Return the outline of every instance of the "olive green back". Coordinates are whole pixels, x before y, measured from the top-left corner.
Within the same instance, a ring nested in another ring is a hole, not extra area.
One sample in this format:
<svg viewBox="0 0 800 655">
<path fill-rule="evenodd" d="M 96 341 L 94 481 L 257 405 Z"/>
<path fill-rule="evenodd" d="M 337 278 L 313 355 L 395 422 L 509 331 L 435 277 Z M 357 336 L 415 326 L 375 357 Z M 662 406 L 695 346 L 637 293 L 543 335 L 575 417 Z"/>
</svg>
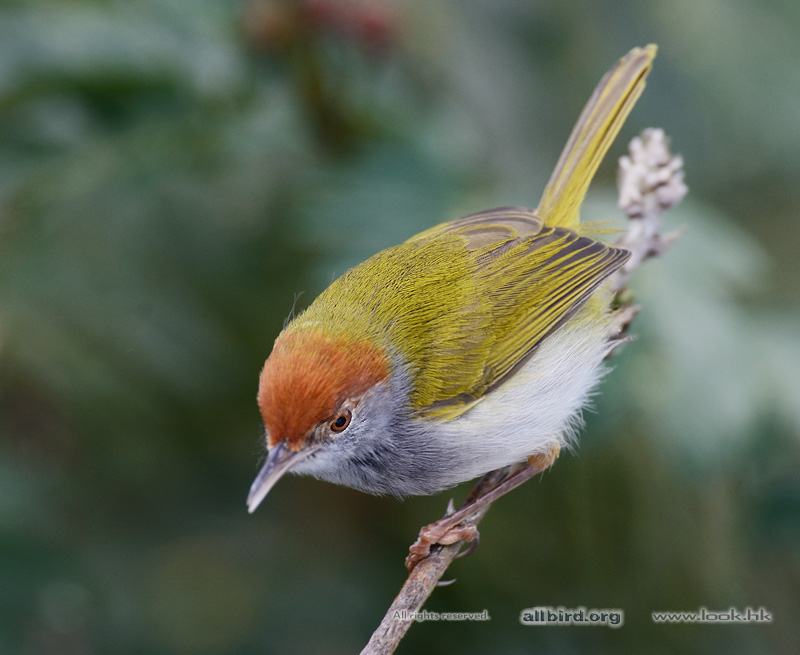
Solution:
<svg viewBox="0 0 800 655">
<path fill-rule="evenodd" d="M 468 216 L 432 228 L 399 245 L 380 252 L 334 281 L 320 297 L 288 326 L 287 330 L 320 329 L 329 336 L 374 342 L 409 367 L 413 380 L 412 407 L 420 414 L 443 419 L 456 416 L 505 379 L 534 352 L 538 344 L 581 306 L 601 282 L 627 259 L 627 252 L 579 235 L 569 229 L 546 226 L 531 209 L 503 208 Z"/>
</svg>

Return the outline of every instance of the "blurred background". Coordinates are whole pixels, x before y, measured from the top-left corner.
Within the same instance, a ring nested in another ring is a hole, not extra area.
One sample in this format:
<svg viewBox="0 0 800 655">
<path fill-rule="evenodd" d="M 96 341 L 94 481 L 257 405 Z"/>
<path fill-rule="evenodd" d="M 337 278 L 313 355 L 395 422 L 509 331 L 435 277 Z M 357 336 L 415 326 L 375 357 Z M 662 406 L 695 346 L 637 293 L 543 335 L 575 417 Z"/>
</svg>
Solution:
<svg viewBox="0 0 800 655">
<path fill-rule="evenodd" d="M 263 451 L 255 397 L 258 372 L 298 294 L 300 309 L 346 268 L 434 223 L 497 205 L 535 205 L 577 115 L 602 73 L 632 47 L 656 41 L 661 47 L 648 87 L 596 180 L 582 214 L 593 219 L 615 220 L 614 162 L 632 136 L 646 126 L 663 126 L 686 161 L 689 198 L 666 219 L 688 232 L 668 255 L 640 270 L 633 287 L 644 308 L 589 415 L 578 453 L 563 455 L 552 471 L 499 501 L 483 523 L 479 550 L 450 569 L 457 584 L 434 592 L 429 611 L 489 611 L 490 623 L 424 623 L 413 626 L 398 652 L 793 653 L 800 640 L 800 271 L 796 254 L 800 238 L 800 3 L 788 1 L 613 3 L 565 0 L 239 0 L 7 0 L 0 5 L 0 652 L 29 654 L 159 653 L 355 653 L 364 645 L 405 578 L 403 559 L 420 526 L 440 516 L 452 492 L 399 502 L 296 477 L 284 478 L 253 517 L 246 514 L 245 497 Z M 624 609 L 624 628 L 523 628 L 520 610 L 538 605 Z M 651 610 L 725 609 L 764 606 L 775 618 L 770 625 L 653 625 Z"/>
</svg>

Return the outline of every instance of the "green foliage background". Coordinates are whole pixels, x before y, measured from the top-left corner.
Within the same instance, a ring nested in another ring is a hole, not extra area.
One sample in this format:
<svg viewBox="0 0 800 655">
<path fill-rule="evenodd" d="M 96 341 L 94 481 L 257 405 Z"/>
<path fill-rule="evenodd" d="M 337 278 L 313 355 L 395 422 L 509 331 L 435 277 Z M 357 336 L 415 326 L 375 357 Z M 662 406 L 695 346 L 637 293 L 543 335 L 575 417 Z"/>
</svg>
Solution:
<svg viewBox="0 0 800 655">
<path fill-rule="evenodd" d="M 430 0 L 292 3 L 195 0 L 8 0 L 0 6 L 0 653 L 352 653 L 364 644 L 404 579 L 403 557 L 418 528 L 443 513 L 448 494 L 397 502 L 299 478 L 284 479 L 252 518 L 243 503 L 261 453 L 259 419 L 254 399 L 259 369 L 299 291 L 301 308 L 348 266 L 437 222 L 496 205 L 534 205 L 573 122 L 600 75 L 631 47 L 657 41 L 661 48 L 649 85 L 612 155 L 645 125 L 663 126 L 685 158 L 690 197 L 668 220 L 689 230 L 670 254 L 640 271 L 634 287 L 644 309 L 633 328 L 638 337 L 614 362 L 576 454 L 564 455 L 551 472 L 499 502 L 482 525 L 483 542 L 475 554 L 453 566 L 457 584 L 436 591 L 426 608 L 435 611 L 490 611 L 489 623 L 422 623 L 414 626 L 398 652 L 791 653 L 800 641 L 800 268 L 798 263 L 800 184 L 800 3 L 777 0 L 635 2 Z M 518 624 L 521 609 L 539 605 L 623 608 L 624 628 L 529 628 Z M 765 606 L 775 617 L 771 625 L 653 625 L 651 610 L 728 609 Z M 600 173 L 583 214 L 600 219 L 616 218 L 611 161 Z"/>
</svg>

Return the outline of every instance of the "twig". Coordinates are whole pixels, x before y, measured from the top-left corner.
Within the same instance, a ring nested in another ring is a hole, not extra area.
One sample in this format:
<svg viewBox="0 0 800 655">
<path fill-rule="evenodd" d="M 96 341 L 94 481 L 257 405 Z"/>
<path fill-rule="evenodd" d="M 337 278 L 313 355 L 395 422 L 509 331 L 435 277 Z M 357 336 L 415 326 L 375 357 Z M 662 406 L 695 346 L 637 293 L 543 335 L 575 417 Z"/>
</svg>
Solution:
<svg viewBox="0 0 800 655">
<path fill-rule="evenodd" d="M 378 627 L 360 655 L 379 655 L 393 653 L 402 638 L 415 620 L 415 616 L 432 592 L 463 544 L 459 543 L 447 546 L 434 546 L 429 556 L 418 564 L 410 573 L 406 581 Z M 475 523 L 481 518 L 477 517 Z"/>
<path fill-rule="evenodd" d="M 630 142 L 628 156 L 620 158 L 618 182 L 620 206 L 629 218 L 628 228 L 615 245 L 630 250 L 631 256 L 624 266 L 610 278 L 609 287 L 615 298 L 616 314 L 609 331 L 609 341 L 617 341 L 638 311 L 626 289 L 631 274 L 647 259 L 665 252 L 682 234 L 682 229 L 665 234 L 661 234 L 661 217 L 664 212 L 681 201 L 688 190 L 683 180 L 682 157 L 670 155 L 669 142 L 662 129 L 649 128 Z M 429 555 L 415 566 L 361 655 L 387 655 L 393 652 L 415 619 L 416 615 L 439 582 L 465 542 L 461 541 L 448 546 L 434 545 Z M 520 470 L 517 465 L 493 471 L 483 476 L 468 494 L 462 506 L 485 496 Z M 492 505 L 490 501 L 479 509 L 468 521 L 476 526 Z"/>
<path fill-rule="evenodd" d="M 457 556 L 464 542 L 458 542 L 449 546 L 434 545 L 429 555 L 418 563 L 410 572 L 406 581 L 365 648 L 361 651 L 361 655 L 384 655 L 393 653 L 400 641 L 414 621 L 414 617 L 431 594 L 452 562 Z M 483 476 L 469 492 L 461 506 L 467 505 L 476 498 L 486 495 L 510 477 L 517 469 L 516 465 L 490 472 Z M 470 522 L 476 527 L 491 505 L 490 503 L 478 510 Z M 452 513 L 451 506 L 446 514 Z"/>
</svg>

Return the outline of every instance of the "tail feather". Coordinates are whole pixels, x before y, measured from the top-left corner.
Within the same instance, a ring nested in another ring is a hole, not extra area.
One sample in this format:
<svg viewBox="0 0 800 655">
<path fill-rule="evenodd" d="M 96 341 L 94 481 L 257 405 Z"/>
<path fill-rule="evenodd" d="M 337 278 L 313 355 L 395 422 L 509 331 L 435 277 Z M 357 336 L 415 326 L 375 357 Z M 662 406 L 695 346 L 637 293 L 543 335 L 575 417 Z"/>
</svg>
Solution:
<svg viewBox="0 0 800 655">
<path fill-rule="evenodd" d="M 644 88 L 645 81 L 658 47 L 652 44 L 642 48 L 635 48 L 624 57 L 602 78 L 581 114 L 546 186 L 537 210 L 547 226 L 575 227 L 579 221 L 579 209 L 591 181 L 596 171 Z"/>
</svg>

